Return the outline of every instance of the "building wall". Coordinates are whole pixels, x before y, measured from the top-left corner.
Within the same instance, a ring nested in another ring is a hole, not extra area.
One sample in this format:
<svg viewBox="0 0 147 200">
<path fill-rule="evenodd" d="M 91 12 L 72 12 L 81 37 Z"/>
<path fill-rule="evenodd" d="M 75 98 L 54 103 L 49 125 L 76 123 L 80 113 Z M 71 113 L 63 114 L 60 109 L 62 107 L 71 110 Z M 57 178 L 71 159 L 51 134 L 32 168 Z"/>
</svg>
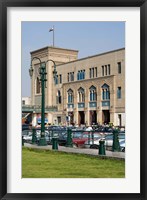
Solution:
<svg viewBox="0 0 147 200">
<path fill-rule="evenodd" d="M 22 105 L 31 105 L 31 97 L 22 97 Z"/>
<path fill-rule="evenodd" d="M 54 97 L 59 89 L 62 94 L 63 104 L 59 105 L 58 108 L 60 110 L 64 110 L 67 116 L 69 112 L 74 112 L 74 122 L 78 122 L 78 111 L 84 111 L 85 116 L 85 120 L 90 126 L 90 111 L 95 110 L 97 114 L 97 122 L 103 123 L 103 110 L 109 110 L 110 114 L 110 122 L 114 122 L 114 125 L 119 125 L 118 120 L 116 120 L 116 116 L 121 115 L 121 125 L 124 126 L 125 124 L 124 116 L 125 110 L 125 49 L 122 49 L 106 53 L 99 55 L 94 56 L 67 63 L 63 65 L 59 65 L 57 68 L 58 74 L 62 74 L 62 80 L 63 80 L 62 84 L 56 85 L 54 91 Z M 101 88 L 103 84 L 109 85 L 110 89 L 110 106 L 102 106 L 102 90 Z M 92 107 L 94 108 L 89 107 L 89 89 L 92 85 L 96 87 L 97 95 L 97 107 Z M 84 88 L 85 92 L 85 105 L 84 109 L 78 108 L 78 96 L 77 92 L 80 87 Z M 67 93 L 68 89 L 72 89 L 74 93 L 74 109 L 68 108 L 67 97 Z M 85 80 L 77 80 L 77 73 L 81 70 L 85 70 Z M 97 68 L 97 76 L 94 70 L 94 76 L 90 77 L 89 72 L 90 68 Z M 68 81 L 68 73 L 74 72 L 74 81 Z M 122 98 L 118 99 L 117 94 L 117 88 L 121 86 L 121 97 Z M 118 73 L 118 65 L 119 61 L 121 64 L 121 74 Z M 107 66 L 107 76 L 105 69 L 102 75 L 102 66 Z M 110 75 L 108 69 L 108 65 L 110 65 Z"/>
<path fill-rule="evenodd" d="M 31 81 L 31 91 L 32 105 L 41 105 L 41 86 L 40 88 L 40 92 L 37 91 L 37 78 L 40 79 L 39 69 L 40 67 L 40 62 L 39 60 L 40 58 L 41 62 L 46 62 L 46 70 L 47 74 L 46 79 L 47 77 L 45 92 L 45 105 L 48 106 L 56 106 L 56 100 L 55 102 L 56 96 L 54 98 L 54 90 L 53 86 L 54 84 L 53 75 L 54 65 L 52 61 L 48 61 L 51 60 L 53 60 L 56 64 L 56 65 L 65 63 L 66 62 L 72 61 L 76 59 L 77 59 L 78 53 L 78 51 L 76 50 L 64 49 L 53 47 L 44 47 L 46 48 L 39 49 L 30 53 L 31 55 L 32 64 L 33 70 L 33 75 Z M 55 119 L 56 120 L 53 113 L 47 113 L 48 115 L 48 119 L 49 123 L 54 123 Z M 35 122 L 36 121 L 37 121 L 36 117 L 38 113 L 34 113 Z M 32 59 L 35 57 L 39 58 L 39 59 Z"/>
<path fill-rule="evenodd" d="M 85 117 L 84 122 L 87 126 L 91 124 L 91 118 L 96 118 L 95 123 L 104 123 L 104 119 L 108 118 L 109 114 L 109 121 L 114 123 L 114 125 L 119 125 L 121 120 L 121 125 L 125 125 L 125 49 L 120 49 L 113 51 L 77 60 L 78 51 L 64 49 L 51 47 L 47 47 L 30 53 L 32 57 L 39 56 L 42 62 L 51 59 L 57 64 L 58 83 L 54 84 L 53 75 L 53 62 L 48 62 L 46 66 L 47 70 L 47 78 L 45 98 L 46 106 L 58 106 L 58 112 L 48 113 L 48 118 L 51 123 L 58 123 L 61 119 L 61 122 L 67 124 L 67 115 L 71 120 L 73 114 L 73 123 L 79 124 L 79 118 Z M 41 94 L 35 94 L 36 87 L 37 67 L 39 67 L 37 60 L 34 60 L 33 63 L 35 73 L 32 79 L 32 92 L 33 104 L 41 104 Z M 102 86 L 106 83 L 109 87 L 110 97 L 110 101 L 102 100 Z M 78 90 L 80 87 L 84 89 L 85 93 L 85 99 L 84 104 L 79 105 L 78 98 Z M 97 99 L 93 105 L 90 99 L 90 93 L 89 88 L 92 86 L 96 87 Z M 73 90 L 74 98 L 73 105 L 68 105 L 68 95 L 67 91 L 70 89 Z M 79 71 L 85 72 L 84 79 L 77 80 L 77 75 Z M 57 102 L 59 91 L 61 95 L 61 103 Z M 121 73 L 118 72 L 118 63 L 121 63 Z M 118 98 L 118 87 L 121 91 L 121 98 Z M 71 80 L 71 73 L 74 73 L 74 80 Z M 59 79 L 60 74 L 62 78 L 61 84 Z M 103 73 L 102 66 L 104 66 L 104 75 Z M 90 74 L 90 68 L 91 70 L 91 77 Z M 79 107 L 83 105 L 85 107 Z M 93 74 L 93 69 L 94 71 L 94 77 Z"/>
</svg>

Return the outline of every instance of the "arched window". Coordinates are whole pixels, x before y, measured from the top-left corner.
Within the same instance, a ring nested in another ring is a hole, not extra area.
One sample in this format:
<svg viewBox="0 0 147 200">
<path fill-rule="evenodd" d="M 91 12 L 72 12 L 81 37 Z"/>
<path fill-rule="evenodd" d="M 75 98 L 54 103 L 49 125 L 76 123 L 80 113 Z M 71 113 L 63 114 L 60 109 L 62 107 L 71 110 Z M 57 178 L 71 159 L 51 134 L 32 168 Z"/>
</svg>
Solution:
<svg viewBox="0 0 147 200">
<path fill-rule="evenodd" d="M 70 89 L 67 91 L 68 99 L 68 103 L 73 103 L 74 96 L 73 95 L 73 91 L 74 90 Z"/>
<path fill-rule="evenodd" d="M 96 87 L 92 86 L 89 88 L 90 96 L 90 101 L 96 101 L 97 99 Z"/>
<path fill-rule="evenodd" d="M 57 92 L 57 98 L 56 96 L 57 102 L 57 104 L 61 104 L 61 93 L 59 89 Z"/>
<path fill-rule="evenodd" d="M 78 90 L 78 102 L 84 102 L 85 100 L 85 92 L 83 88 L 81 86 Z"/>
<path fill-rule="evenodd" d="M 110 98 L 110 90 L 108 85 L 106 84 L 105 83 L 102 87 L 102 100 L 109 100 Z"/>
<path fill-rule="evenodd" d="M 40 87 L 41 85 L 39 77 L 37 77 L 36 82 L 36 94 L 40 94 L 41 90 L 40 92 Z"/>
</svg>

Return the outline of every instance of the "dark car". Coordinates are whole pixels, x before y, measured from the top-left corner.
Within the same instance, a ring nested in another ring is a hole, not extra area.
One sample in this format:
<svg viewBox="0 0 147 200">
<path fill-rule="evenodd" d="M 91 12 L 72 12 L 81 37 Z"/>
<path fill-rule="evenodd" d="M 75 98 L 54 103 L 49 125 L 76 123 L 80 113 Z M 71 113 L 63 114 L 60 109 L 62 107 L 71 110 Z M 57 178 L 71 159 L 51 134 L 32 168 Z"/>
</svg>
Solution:
<svg viewBox="0 0 147 200">
<path fill-rule="evenodd" d="M 22 131 L 25 130 L 29 130 L 33 127 L 31 125 L 27 124 L 22 124 Z"/>
<path fill-rule="evenodd" d="M 65 132 L 59 132 L 58 137 L 58 144 L 61 146 L 65 146 L 67 142 L 67 133 Z"/>
<path fill-rule="evenodd" d="M 45 139 L 48 145 L 51 144 L 52 138 L 52 137 L 48 130 L 45 130 Z M 41 130 L 37 129 L 36 132 L 36 140 L 37 138 L 36 143 L 39 144 L 39 141 L 41 137 Z"/>
</svg>

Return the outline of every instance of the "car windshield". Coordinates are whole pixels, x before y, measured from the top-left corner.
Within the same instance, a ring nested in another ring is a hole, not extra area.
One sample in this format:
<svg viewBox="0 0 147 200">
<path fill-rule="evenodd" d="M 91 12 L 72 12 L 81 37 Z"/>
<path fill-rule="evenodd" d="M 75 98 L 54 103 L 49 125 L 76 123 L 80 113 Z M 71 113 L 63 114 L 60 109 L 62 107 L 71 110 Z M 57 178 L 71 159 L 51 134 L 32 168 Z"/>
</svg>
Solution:
<svg viewBox="0 0 147 200">
<path fill-rule="evenodd" d="M 22 135 L 25 136 L 25 135 L 29 135 L 33 132 L 29 130 L 24 130 L 23 132 L 22 130 Z"/>
<path fill-rule="evenodd" d="M 88 138 L 89 134 L 83 134 L 82 137 L 84 138 Z"/>
<path fill-rule="evenodd" d="M 93 133 L 94 137 L 99 137 L 103 135 L 104 134 L 97 132 L 95 132 Z"/>
<path fill-rule="evenodd" d="M 82 133 L 80 132 L 76 132 L 74 133 L 73 134 L 73 138 L 81 138 L 82 137 Z"/>
<path fill-rule="evenodd" d="M 67 135 L 66 132 L 59 132 L 58 135 L 59 137 L 63 137 Z"/>
<path fill-rule="evenodd" d="M 32 136 L 32 132 L 29 132 L 28 136 Z"/>
<path fill-rule="evenodd" d="M 119 142 L 120 144 L 120 145 L 125 143 L 125 140 L 123 140 Z"/>
<path fill-rule="evenodd" d="M 106 141 L 108 139 L 113 139 L 113 135 L 106 135 L 105 137 Z"/>
<path fill-rule="evenodd" d="M 125 134 L 120 134 L 118 135 L 119 139 L 125 139 Z"/>
</svg>

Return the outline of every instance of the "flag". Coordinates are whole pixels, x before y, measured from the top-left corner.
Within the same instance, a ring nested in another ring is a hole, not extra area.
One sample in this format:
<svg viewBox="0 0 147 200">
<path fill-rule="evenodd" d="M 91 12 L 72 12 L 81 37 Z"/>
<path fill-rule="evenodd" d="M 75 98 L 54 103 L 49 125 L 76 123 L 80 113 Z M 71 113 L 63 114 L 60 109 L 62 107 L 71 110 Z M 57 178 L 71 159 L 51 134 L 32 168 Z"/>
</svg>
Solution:
<svg viewBox="0 0 147 200">
<path fill-rule="evenodd" d="M 53 31 L 54 29 L 55 28 L 51 28 L 50 30 L 49 28 L 49 32 Z"/>
</svg>

